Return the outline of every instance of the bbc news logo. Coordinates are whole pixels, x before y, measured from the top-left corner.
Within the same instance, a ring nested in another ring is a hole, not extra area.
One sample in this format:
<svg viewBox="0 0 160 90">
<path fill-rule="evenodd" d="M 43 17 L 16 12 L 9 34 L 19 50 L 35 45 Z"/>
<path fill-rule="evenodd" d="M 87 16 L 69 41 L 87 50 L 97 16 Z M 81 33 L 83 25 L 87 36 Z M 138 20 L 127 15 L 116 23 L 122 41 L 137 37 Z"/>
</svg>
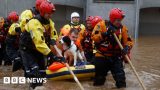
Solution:
<svg viewBox="0 0 160 90">
<path fill-rule="evenodd" d="M 20 84 L 33 83 L 46 83 L 47 81 L 47 79 L 45 78 L 32 78 L 18 77 L 4 77 L 3 79 L 3 83 L 6 84 Z"/>
</svg>

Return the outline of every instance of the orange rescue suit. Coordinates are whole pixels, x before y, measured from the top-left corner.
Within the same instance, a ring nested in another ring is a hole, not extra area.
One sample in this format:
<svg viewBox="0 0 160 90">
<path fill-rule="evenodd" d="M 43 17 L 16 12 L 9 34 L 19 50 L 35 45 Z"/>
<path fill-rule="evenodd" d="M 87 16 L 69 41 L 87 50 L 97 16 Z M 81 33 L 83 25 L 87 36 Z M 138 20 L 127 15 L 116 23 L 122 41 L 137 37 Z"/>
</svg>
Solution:
<svg viewBox="0 0 160 90">
<path fill-rule="evenodd" d="M 109 27 L 108 22 L 107 22 L 103 20 L 104 21 L 99 22 L 94 28 L 92 33 L 92 37 L 91 35 L 93 41 L 94 41 L 97 52 L 95 55 L 96 56 L 101 56 L 99 57 L 107 56 L 120 55 L 121 53 L 121 52 L 120 48 L 115 40 L 115 39 L 111 33 L 109 36 L 105 37 L 104 38 L 102 34 L 106 32 L 107 32 L 108 28 Z M 119 39 L 123 46 L 127 46 L 126 45 L 130 47 L 130 50 L 133 46 L 133 40 L 129 37 L 128 32 L 128 31 L 127 27 L 123 25 L 122 28 L 121 28 L 117 30 L 116 31 L 115 33 Z"/>
</svg>

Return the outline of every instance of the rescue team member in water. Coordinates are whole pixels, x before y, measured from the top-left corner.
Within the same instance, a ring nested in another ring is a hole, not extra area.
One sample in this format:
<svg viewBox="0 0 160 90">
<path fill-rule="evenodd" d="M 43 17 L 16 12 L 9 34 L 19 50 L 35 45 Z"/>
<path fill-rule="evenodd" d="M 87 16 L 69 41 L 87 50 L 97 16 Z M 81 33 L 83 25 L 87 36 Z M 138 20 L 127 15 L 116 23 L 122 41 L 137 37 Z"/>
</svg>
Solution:
<svg viewBox="0 0 160 90">
<path fill-rule="evenodd" d="M 35 5 L 35 7 L 31 8 L 33 9 L 23 11 L 20 16 L 20 24 L 22 31 L 24 31 L 24 27 L 28 21 L 32 18 L 37 18 L 40 22 L 41 20 L 41 22 L 45 28 L 45 32 L 44 37 L 45 37 L 45 41 L 50 48 L 55 52 L 56 52 L 55 48 L 57 48 L 56 45 L 56 43 L 55 43 L 58 37 L 57 31 L 56 30 L 54 26 L 54 23 L 51 19 L 47 20 L 40 16 L 39 13 L 40 4 L 44 1 L 47 1 L 45 0 L 36 0 Z M 55 7 L 54 8 L 55 10 Z"/>
<path fill-rule="evenodd" d="M 45 62 L 43 56 L 51 57 L 50 64 L 54 61 L 64 62 L 66 60 L 62 57 L 58 57 L 53 54 L 50 49 L 45 42 L 44 31 L 45 33 L 45 27 L 43 25 L 42 21 L 36 18 L 32 18 L 25 26 L 25 30 L 22 34 L 20 38 L 20 52 L 22 57 L 24 68 L 25 66 L 25 77 L 34 78 L 32 77 L 37 78 L 44 77 L 44 75 L 40 74 L 39 70 L 45 70 Z M 40 11 L 40 16 L 43 17 L 43 20 L 50 20 L 51 16 L 52 15 L 54 11 L 54 7 L 53 3 L 52 3 L 48 1 L 45 1 L 41 3 L 39 11 Z M 43 84 L 41 83 L 31 83 L 31 87 L 34 88 L 37 86 L 39 86 Z"/>
<path fill-rule="evenodd" d="M 9 12 L 8 18 L 11 22 L 12 23 L 9 29 L 6 39 L 6 50 L 7 56 L 8 56 L 10 60 L 14 62 L 13 65 L 13 71 L 15 71 L 21 68 L 22 66 L 20 54 L 18 51 L 19 47 L 19 36 L 21 32 L 21 30 L 20 26 L 18 22 L 19 18 L 19 14 L 18 16 L 17 12 L 13 11 L 10 13 Z"/>
<path fill-rule="evenodd" d="M 110 12 L 109 17 L 109 22 L 104 23 L 106 22 L 104 20 L 98 23 L 95 27 L 92 33 L 92 38 L 95 42 L 95 46 L 97 50 L 97 52 L 95 55 L 95 73 L 94 86 L 99 86 L 104 85 L 108 71 L 111 71 L 113 77 L 116 82 L 116 84 L 115 84 L 117 88 L 121 88 L 126 87 L 125 74 L 123 66 L 123 61 L 125 60 L 123 57 L 123 55 L 128 54 L 131 49 L 133 45 L 133 43 L 131 39 L 128 35 L 128 30 L 126 26 L 121 23 L 125 16 L 124 17 L 124 13 L 121 9 L 117 8 L 113 8 Z M 116 33 L 117 36 L 121 42 L 124 47 L 124 48 L 125 49 L 121 50 L 113 35 L 113 33 Z"/>
<path fill-rule="evenodd" d="M 92 43 L 94 43 L 91 37 L 92 32 L 95 25 L 103 19 L 99 16 L 88 16 L 86 20 L 86 29 L 85 30 L 81 30 L 79 36 L 80 41 L 82 46 L 82 48 L 84 51 L 85 56 L 88 62 L 92 62 L 92 59 L 94 55 L 93 54 L 94 44 Z"/>
</svg>

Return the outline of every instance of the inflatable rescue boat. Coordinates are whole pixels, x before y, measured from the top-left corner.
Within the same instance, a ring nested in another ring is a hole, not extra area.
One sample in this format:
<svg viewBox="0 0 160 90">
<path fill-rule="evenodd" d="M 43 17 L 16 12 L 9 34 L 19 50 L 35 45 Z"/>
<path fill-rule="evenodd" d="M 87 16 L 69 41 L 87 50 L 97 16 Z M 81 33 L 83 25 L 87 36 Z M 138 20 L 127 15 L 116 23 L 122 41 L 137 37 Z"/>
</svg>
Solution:
<svg viewBox="0 0 160 90">
<path fill-rule="evenodd" d="M 52 80 L 62 80 L 73 79 L 73 77 L 68 70 L 68 68 L 64 65 L 63 65 L 60 63 L 55 63 L 51 65 L 46 71 L 47 76 L 46 77 Z M 70 68 L 74 73 L 77 77 L 79 79 L 90 78 L 94 77 L 95 73 L 95 69 L 94 65 L 85 65 L 85 67 L 80 69 L 73 66 L 70 67 Z"/>
</svg>

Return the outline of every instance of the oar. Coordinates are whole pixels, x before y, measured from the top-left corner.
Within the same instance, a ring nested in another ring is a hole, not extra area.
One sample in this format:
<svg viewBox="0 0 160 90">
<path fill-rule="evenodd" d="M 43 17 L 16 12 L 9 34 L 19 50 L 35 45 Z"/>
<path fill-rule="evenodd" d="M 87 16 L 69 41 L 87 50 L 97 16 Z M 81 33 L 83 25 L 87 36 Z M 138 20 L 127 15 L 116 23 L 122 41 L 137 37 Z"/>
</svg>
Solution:
<svg viewBox="0 0 160 90">
<path fill-rule="evenodd" d="M 81 84 L 78 79 L 70 68 L 68 64 L 69 63 L 65 63 L 66 66 L 69 71 L 78 85 L 79 86 L 81 90 L 84 90 L 83 86 Z M 58 54 L 63 57 L 61 53 L 59 51 L 56 45 L 54 45 L 54 47 Z"/>
<path fill-rule="evenodd" d="M 144 90 L 146 90 L 146 88 L 140 78 L 137 72 L 130 59 L 126 53 L 125 57 L 129 63 L 129 64 L 133 70 L 139 82 L 143 89 Z M 124 49 L 121 43 L 115 33 L 113 33 L 114 37 L 116 40 L 122 51 Z"/>
</svg>

